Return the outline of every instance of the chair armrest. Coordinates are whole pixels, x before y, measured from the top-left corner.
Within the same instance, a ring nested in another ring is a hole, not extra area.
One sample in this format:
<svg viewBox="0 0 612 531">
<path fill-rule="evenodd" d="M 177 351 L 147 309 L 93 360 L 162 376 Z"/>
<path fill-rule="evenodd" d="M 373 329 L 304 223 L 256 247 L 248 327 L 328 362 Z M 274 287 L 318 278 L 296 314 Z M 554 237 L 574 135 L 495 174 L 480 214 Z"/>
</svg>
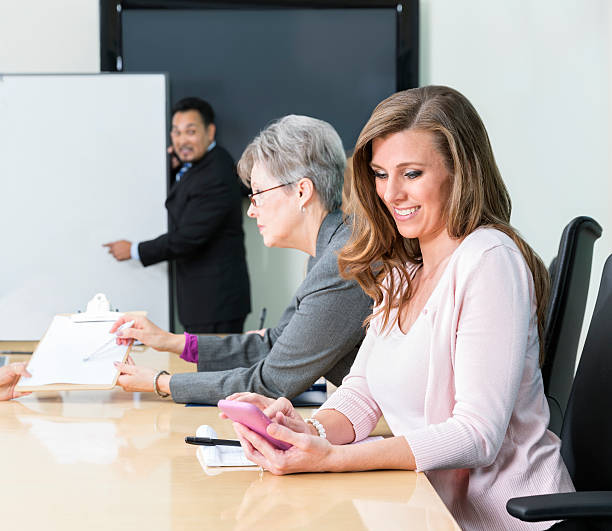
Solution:
<svg viewBox="0 0 612 531">
<path fill-rule="evenodd" d="M 578 518 L 589 518 L 612 517 L 612 491 L 584 491 L 576 492 L 511 498 L 506 505 L 508 513 L 521 520 L 529 522 Z"/>
</svg>

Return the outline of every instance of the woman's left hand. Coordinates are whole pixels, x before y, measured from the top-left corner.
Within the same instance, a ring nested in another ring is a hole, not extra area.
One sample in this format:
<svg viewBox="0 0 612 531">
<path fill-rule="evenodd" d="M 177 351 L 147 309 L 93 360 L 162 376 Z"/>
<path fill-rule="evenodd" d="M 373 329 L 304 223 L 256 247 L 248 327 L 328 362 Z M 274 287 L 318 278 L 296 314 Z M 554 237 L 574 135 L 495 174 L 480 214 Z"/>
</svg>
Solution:
<svg viewBox="0 0 612 531">
<path fill-rule="evenodd" d="M 115 367 L 121 372 L 116 383 L 126 391 L 135 392 L 135 391 L 152 392 L 154 391 L 154 378 L 158 371 L 145 367 L 140 367 L 131 363 L 129 359 L 127 363 L 123 363 L 115 362 Z"/>
<path fill-rule="evenodd" d="M 331 470 L 334 463 L 334 447 L 326 439 L 304 433 L 298 433 L 286 427 L 276 423 L 268 424 L 267 433 L 274 438 L 290 443 L 292 447 L 285 451 L 276 449 L 260 435 L 239 423 L 234 422 L 233 427 L 239 438 L 247 458 L 275 475 L 281 475 L 302 472 L 319 472 Z"/>
</svg>

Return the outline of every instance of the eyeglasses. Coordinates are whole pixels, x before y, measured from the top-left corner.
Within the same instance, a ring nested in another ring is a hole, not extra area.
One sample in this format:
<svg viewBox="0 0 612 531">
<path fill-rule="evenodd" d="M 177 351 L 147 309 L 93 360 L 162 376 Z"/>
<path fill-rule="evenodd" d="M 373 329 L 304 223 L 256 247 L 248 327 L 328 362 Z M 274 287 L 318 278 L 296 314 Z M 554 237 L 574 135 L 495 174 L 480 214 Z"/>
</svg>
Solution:
<svg viewBox="0 0 612 531">
<path fill-rule="evenodd" d="M 282 187 L 293 184 L 295 184 L 295 182 L 290 182 L 292 183 L 285 183 L 263 190 L 254 193 L 248 194 L 248 197 L 252 205 L 252 206 L 257 207 L 261 205 L 260 200 L 260 198 L 255 198 L 257 195 Z"/>
</svg>

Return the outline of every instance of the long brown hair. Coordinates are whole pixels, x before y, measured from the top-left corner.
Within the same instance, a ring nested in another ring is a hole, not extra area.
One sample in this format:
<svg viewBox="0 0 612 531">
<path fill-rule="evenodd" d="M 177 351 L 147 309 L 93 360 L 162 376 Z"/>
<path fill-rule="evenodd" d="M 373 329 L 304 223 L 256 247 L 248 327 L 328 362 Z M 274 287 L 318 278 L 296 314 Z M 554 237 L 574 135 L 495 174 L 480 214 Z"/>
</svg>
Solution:
<svg viewBox="0 0 612 531">
<path fill-rule="evenodd" d="M 533 276 L 537 305 L 538 330 L 540 341 L 540 364 L 544 358 L 543 345 L 545 313 L 549 292 L 549 275 L 541 259 L 510 224 L 511 200 L 496 163 L 485 127 L 477 112 L 468 100 L 456 90 L 442 86 L 429 86 L 399 92 L 382 101 L 375 109 L 360 134 L 353 155 L 353 172 L 350 207 L 354 213 L 352 237 L 339 254 L 339 267 L 343 276 L 355 279 L 380 308 L 375 315 L 382 314 L 382 329 L 387 328 L 392 311 L 410 298 L 412 288 L 408 265 L 423 262 L 418 239 L 405 239 L 399 232 L 391 215 L 376 193 L 373 172 L 370 167 L 373 139 L 410 129 L 432 132 L 435 147 L 442 156 L 452 179 L 449 201 L 446 207 L 446 229 L 452 238 L 463 238 L 479 227 L 485 226 L 497 229 L 510 236 L 524 256 Z M 386 297 L 388 303 L 380 305 Z M 394 323 L 400 318 L 398 311 Z"/>
</svg>

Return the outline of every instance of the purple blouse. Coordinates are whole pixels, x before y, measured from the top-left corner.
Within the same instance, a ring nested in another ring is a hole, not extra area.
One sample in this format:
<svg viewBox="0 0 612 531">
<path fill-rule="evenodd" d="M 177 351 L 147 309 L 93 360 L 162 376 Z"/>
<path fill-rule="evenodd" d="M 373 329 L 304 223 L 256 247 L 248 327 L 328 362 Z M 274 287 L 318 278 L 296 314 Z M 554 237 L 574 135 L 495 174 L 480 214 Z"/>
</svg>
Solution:
<svg viewBox="0 0 612 531">
<path fill-rule="evenodd" d="M 186 340 L 184 349 L 180 357 L 186 361 L 194 363 L 198 363 L 198 343 L 196 335 L 185 332 L 184 334 Z"/>
</svg>

